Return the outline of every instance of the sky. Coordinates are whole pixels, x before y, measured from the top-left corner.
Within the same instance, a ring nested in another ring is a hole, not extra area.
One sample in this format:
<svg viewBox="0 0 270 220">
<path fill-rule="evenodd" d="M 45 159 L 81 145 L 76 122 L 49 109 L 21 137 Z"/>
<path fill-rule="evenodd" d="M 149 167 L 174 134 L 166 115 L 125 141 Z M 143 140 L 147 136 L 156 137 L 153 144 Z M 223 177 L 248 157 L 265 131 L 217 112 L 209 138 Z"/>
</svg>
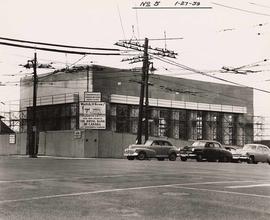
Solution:
<svg viewBox="0 0 270 220">
<path fill-rule="evenodd" d="M 153 47 L 167 48 L 178 53 L 177 57 L 174 61 L 213 76 L 258 89 L 270 91 L 270 2 L 266 0 L 243 0 L 181 1 L 171 0 L 149 1 L 127 0 L 42 0 L 0 0 L 0 37 L 10 38 L 51 43 L 93 47 L 100 47 L 124 49 L 114 45 L 118 40 L 142 39 L 146 37 L 150 39 L 149 44 Z M 10 104 L 19 99 L 19 79 L 26 74 L 32 73 L 19 65 L 26 64 L 27 60 L 33 59 L 34 50 L 8 47 L 0 44 L 0 111 L 10 109 Z M 83 65 L 92 63 L 102 65 L 124 68 L 141 67 L 141 63 L 131 65 L 120 60 L 131 56 L 86 56 L 54 53 L 37 50 L 38 63 L 53 63 L 54 68 L 61 68 L 74 63 Z M 156 70 L 155 74 L 160 74 L 220 83 L 224 82 L 196 73 L 191 72 L 158 60 L 153 60 Z M 268 121 L 270 117 L 270 93 L 254 90 L 254 114 L 258 116 L 265 116 Z M 249 65 L 246 69 L 259 71 L 244 75 L 227 72 L 223 74 L 220 70 L 224 66 L 234 68 Z M 178 9 L 174 6 L 180 6 L 181 2 L 187 2 L 196 4 L 200 3 L 200 7 L 212 7 L 209 9 Z M 150 9 L 134 9 L 146 1 L 156 8 Z M 44 72 L 51 70 L 38 70 L 38 74 Z M 175 40 L 169 40 L 169 38 L 183 38 Z M 160 37 L 164 40 L 152 40 Z"/>
</svg>

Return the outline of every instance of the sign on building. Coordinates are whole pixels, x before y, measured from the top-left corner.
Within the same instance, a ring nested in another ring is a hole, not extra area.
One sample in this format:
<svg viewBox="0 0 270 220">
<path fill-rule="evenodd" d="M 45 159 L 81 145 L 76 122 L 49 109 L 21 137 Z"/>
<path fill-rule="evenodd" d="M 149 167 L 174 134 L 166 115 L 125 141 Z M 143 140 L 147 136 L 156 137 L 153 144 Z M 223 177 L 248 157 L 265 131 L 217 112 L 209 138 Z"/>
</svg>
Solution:
<svg viewBox="0 0 270 220">
<path fill-rule="evenodd" d="M 81 131 L 79 130 L 75 130 L 74 133 L 74 139 L 80 139 L 82 135 Z"/>
<path fill-rule="evenodd" d="M 101 100 L 101 93 L 99 92 L 84 92 L 84 101 L 96 102 L 100 102 Z"/>
<path fill-rule="evenodd" d="M 9 134 L 9 143 L 11 144 L 15 144 L 16 142 L 16 134 Z"/>
<path fill-rule="evenodd" d="M 104 102 L 80 102 L 79 111 L 80 112 L 79 125 L 80 129 L 106 129 L 106 103 Z"/>
</svg>

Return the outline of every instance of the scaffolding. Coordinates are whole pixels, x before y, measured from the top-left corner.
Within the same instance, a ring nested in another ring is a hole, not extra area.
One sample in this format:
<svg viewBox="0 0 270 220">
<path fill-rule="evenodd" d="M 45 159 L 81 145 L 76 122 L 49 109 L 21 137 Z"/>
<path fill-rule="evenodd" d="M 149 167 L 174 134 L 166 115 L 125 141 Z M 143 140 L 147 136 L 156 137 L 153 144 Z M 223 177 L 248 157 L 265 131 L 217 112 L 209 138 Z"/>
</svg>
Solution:
<svg viewBox="0 0 270 220">
<path fill-rule="evenodd" d="M 192 114 L 188 118 L 186 110 L 173 110 L 170 114 L 166 111 L 168 115 L 162 115 L 162 110 L 160 114 L 155 114 L 154 108 L 151 114 L 149 125 L 152 136 L 166 136 L 178 139 L 198 139 L 206 137 L 213 139 L 219 140 L 224 144 L 230 144 L 241 145 L 255 141 L 262 141 L 270 138 L 267 120 L 261 116 L 251 116 L 240 114 L 211 112 L 207 111 L 190 111 Z M 21 100 L 21 103 L 28 103 L 30 106 L 19 109 L 19 102 L 10 104 L 9 111 L 0 111 L 0 115 L 3 116 L 2 121 L 14 131 L 17 132 L 26 132 L 28 122 L 27 109 L 30 110 L 31 106 L 31 100 Z M 125 114 L 115 110 L 115 114 L 107 112 L 107 129 L 118 132 L 129 133 L 136 133 L 137 117 L 137 110 L 130 107 L 129 108 L 130 113 Z M 38 103 L 43 113 L 46 109 L 46 106 L 50 106 L 62 104 L 75 103 L 79 101 L 79 94 L 63 94 L 63 95 L 40 97 Z M 76 117 L 73 113 L 71 117 Z M 192 129 L 188 133 L 188 128 Z M 159 134 L 163 131 L 162 135 Z M 122 121 L 121 117 L 124 117 Z"/>
</svg>

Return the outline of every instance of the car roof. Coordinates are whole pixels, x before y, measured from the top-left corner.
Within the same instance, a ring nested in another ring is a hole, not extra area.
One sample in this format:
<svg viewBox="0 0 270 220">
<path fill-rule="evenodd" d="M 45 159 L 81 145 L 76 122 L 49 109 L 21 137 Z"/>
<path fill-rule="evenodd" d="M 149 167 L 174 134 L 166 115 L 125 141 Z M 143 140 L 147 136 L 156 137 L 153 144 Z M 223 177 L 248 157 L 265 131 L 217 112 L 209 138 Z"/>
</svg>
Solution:
<svg viewBox="0 0 270 220">
<path fill-rule="evenodd" d="M 169 140 L 163 139 L 148 139 L 148 141 L 166 141 L 171 142 Z"/>
<path fill-rule="evenodd" d="M 220 142 L 213 140 L 196 140 L 193 142 L 197 142 L 195 141 L 200 142 L 210 142 L 222 144 Z"/>
<path fill-rule="evenodd" d="M 260 146 L 270 148 L 267 146 L 262 144 L 254 143 L 251 143 L 243 145 L 246 146 Z"/>
</svg>

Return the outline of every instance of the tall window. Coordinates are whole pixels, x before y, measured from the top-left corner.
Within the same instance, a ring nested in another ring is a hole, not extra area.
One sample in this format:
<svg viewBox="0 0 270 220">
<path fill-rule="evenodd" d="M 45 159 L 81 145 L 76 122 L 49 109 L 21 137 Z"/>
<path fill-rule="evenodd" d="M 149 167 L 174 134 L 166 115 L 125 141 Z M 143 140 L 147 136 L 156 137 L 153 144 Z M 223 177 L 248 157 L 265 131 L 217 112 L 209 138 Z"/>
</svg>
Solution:
<svg viewBox="0 0 270 220">
<path fill-rule="evenodd" d="M 130 128 L 129 130 L 129 106 L 127 105 L 117 105 L 116 110 L 116 131 L 119 132 L 129 132 Z"/>
<path fill-rule="evenodd" d="M 187 111 L 185 110 L 180 110 L 179 113 L 179 138 L 181 139 L 185 139 L 189 138 L 187 136 Z"/>
<path fill-rule="evenodd" d="M 224 134 L 223 138 L 224 140 L 224 144 L 234 144 L 233 141 L 234 143 L 233 139 L 234 140 L 233 136 L 234 128 L 233 115 L 231 114 L 224 114 L 223 123 L 223 132 Z"/>
<path fill-rule="evenodd" d="M 197 140 L 201 140 L 203 136 L 202 133 L 203 129 L 202 120 L 202 111 L 198 111 L 197 113 L 196 122 Z"/>
<path fill-rule="evenodd" d="M 167 133 L 168 129 L 168 110 L 160 110 L 159 125 L 159 132 L 158 136 L 163 137 L 169 136 L 168 135 Z"/>
</svg>

